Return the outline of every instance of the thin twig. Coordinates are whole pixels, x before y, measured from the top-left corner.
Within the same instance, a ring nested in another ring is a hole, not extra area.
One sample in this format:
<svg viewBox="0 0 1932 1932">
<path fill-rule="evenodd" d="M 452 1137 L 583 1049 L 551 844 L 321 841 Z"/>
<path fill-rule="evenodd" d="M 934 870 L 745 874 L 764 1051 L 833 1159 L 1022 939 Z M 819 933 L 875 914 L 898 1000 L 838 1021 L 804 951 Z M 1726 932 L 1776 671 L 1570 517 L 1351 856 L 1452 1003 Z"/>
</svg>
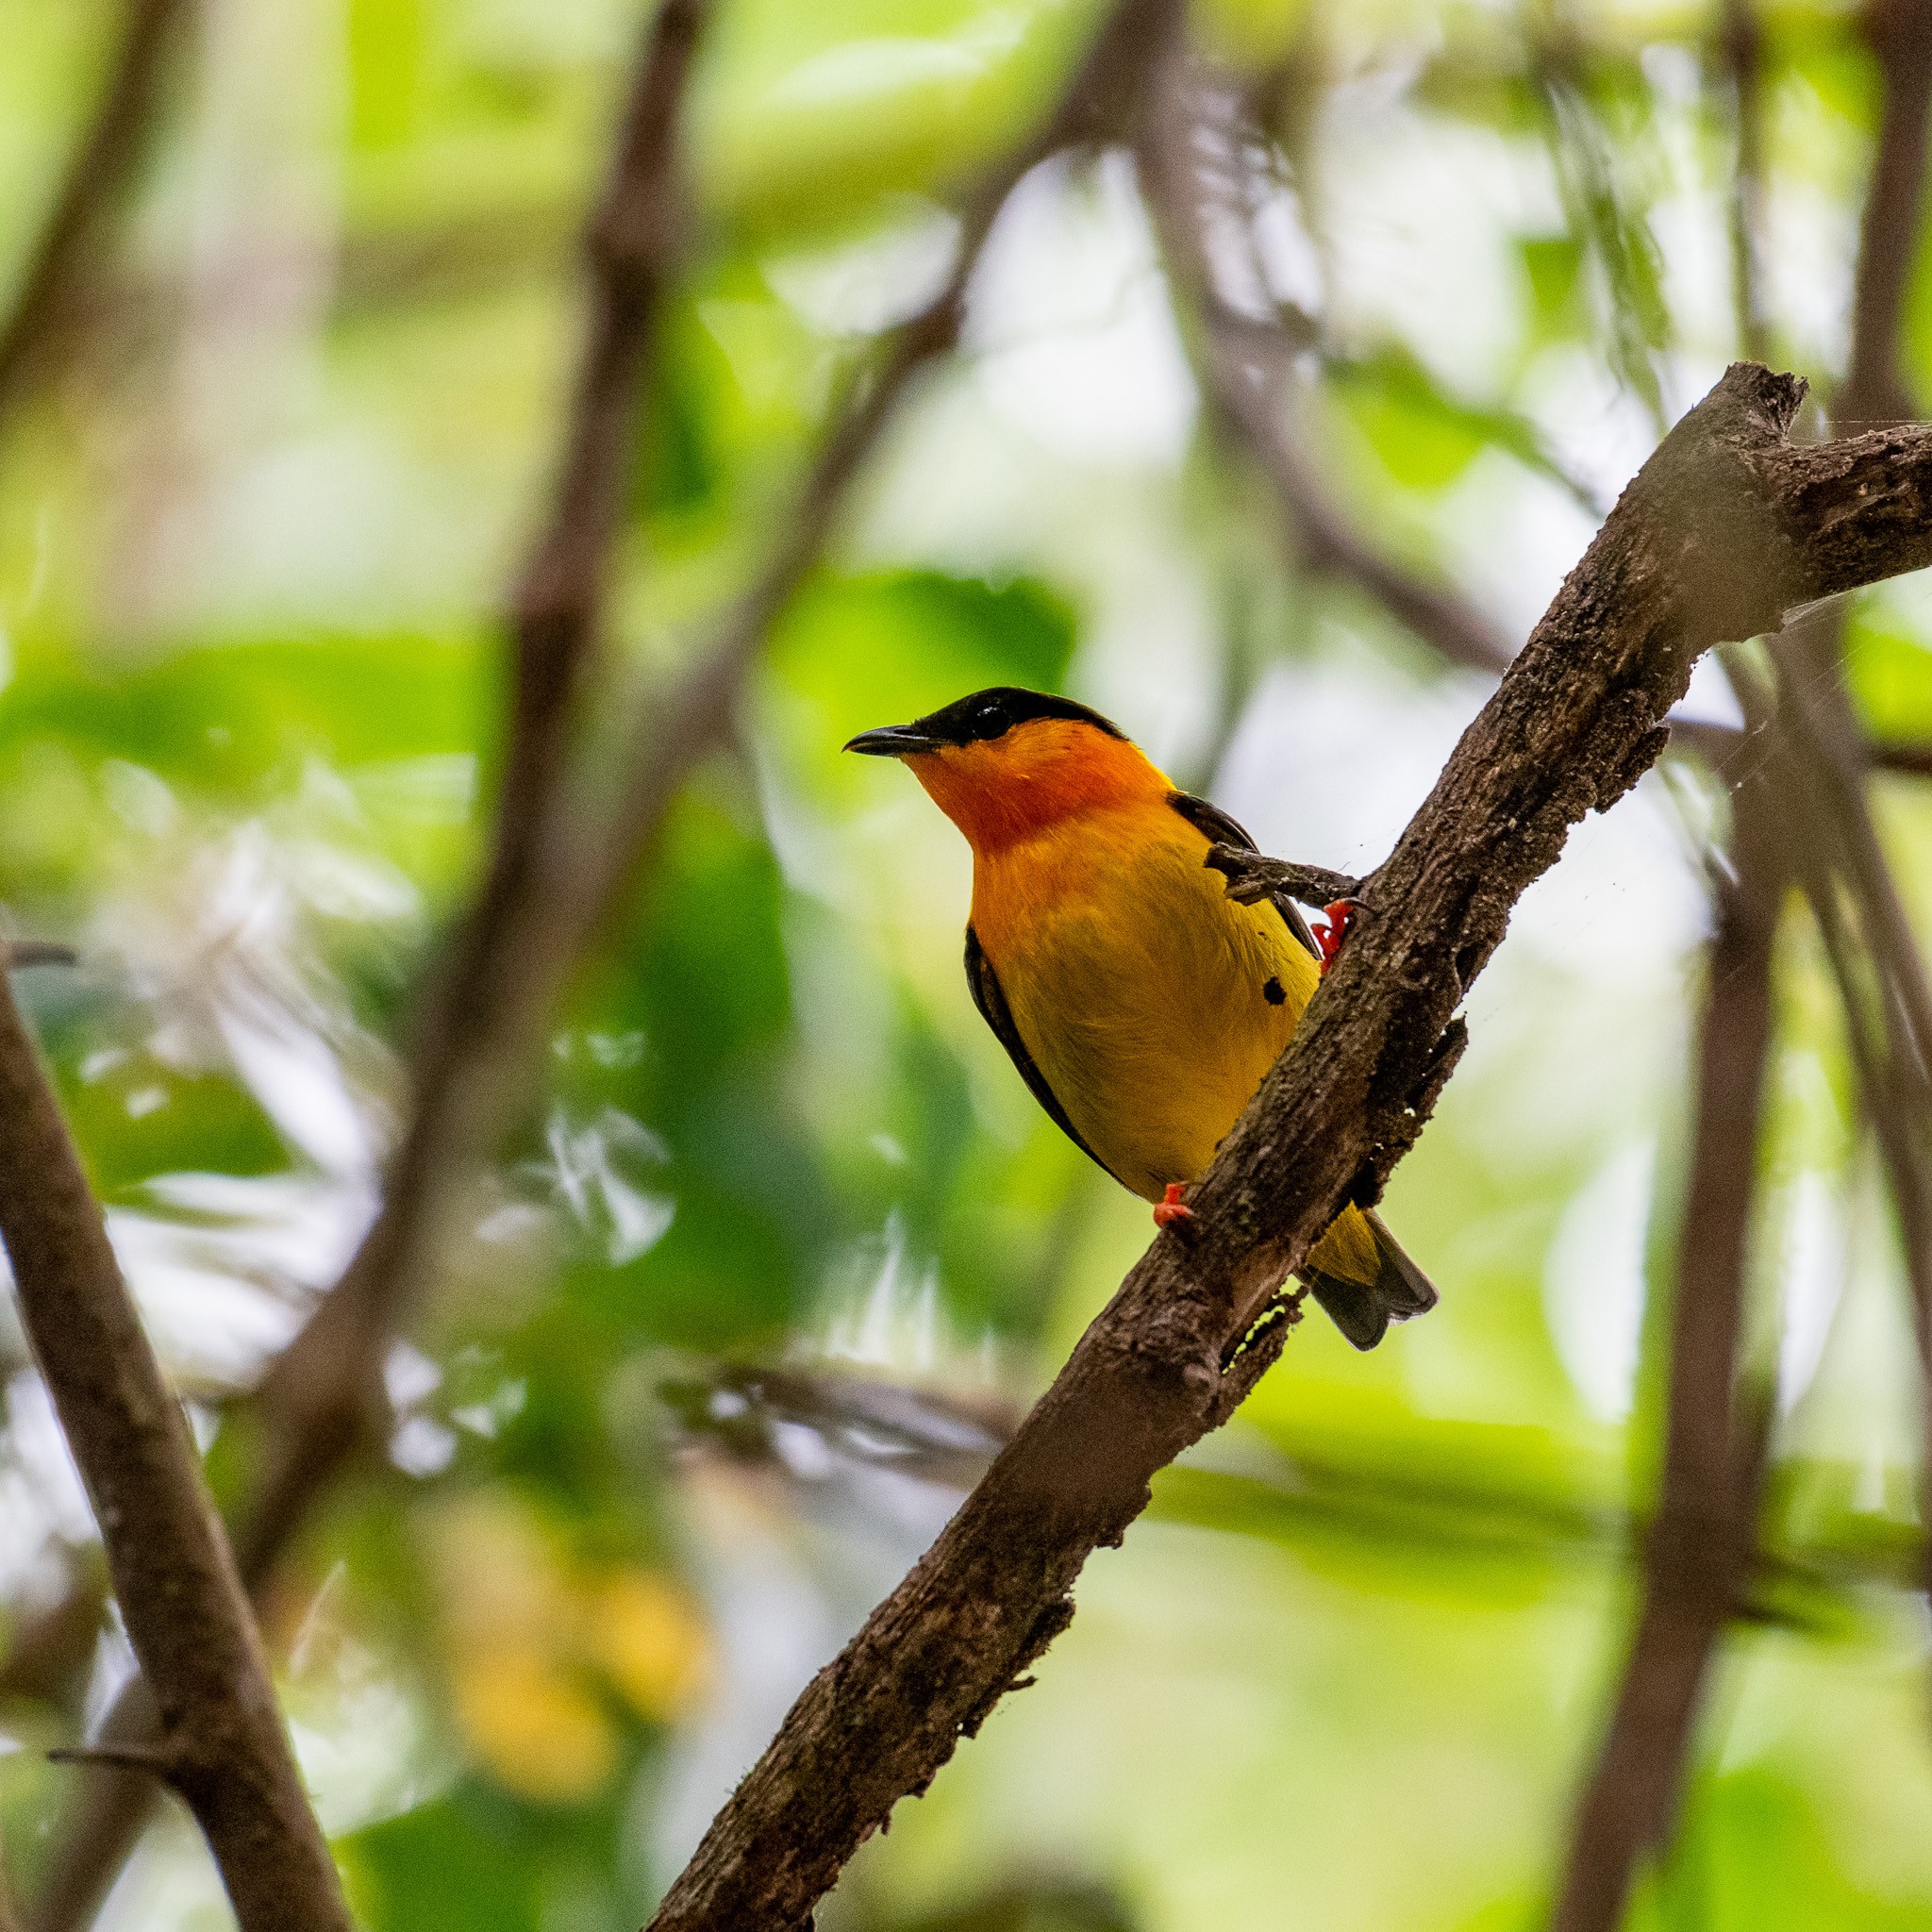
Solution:
<svg viewBox="0 0 1932 1932">
<path fill-rule="evenodd" d="M 244 1932 L 349 1932 L 349 1918 L 327 1847 L 308 1807 L 279 1717 L 264 1651 L 183 1419 L 142 1327 L 70 1137 L 5 977 L 0 974 L 0 1230 L 11 1262 L 22 1322 L 92 1501 L 127 1635 L 158 1707 L 165 1774 L 201 1824 Z"/>
<path fill-rule="evenodd" d="M 101 220 L 127 180 L 142 153 L 157 104 L 168 43 L 184 10 L 184 0 L 131 0 L 110 74 L 88 132 L 81 142 L 44 227 L 38 250 L 25 272 L 10 313 L 0 330 L 0 427 L 23 396 L 64 326 Z"/>
</svg>

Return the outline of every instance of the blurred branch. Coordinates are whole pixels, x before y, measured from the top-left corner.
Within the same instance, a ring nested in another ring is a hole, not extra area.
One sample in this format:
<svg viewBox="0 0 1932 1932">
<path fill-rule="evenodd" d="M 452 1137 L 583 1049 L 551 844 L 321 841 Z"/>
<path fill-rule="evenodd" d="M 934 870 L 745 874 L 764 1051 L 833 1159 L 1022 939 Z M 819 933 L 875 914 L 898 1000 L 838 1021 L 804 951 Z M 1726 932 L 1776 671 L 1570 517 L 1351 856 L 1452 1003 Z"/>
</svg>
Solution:
<svg viewBox="0 0 1932 1932">
<path fill-rule="evenodd" d="M 1391 858 L 1369 882 L 1356 926 L 1285 1052 L 1192 1193 L 1194 1218 L 1157 1240 L 995 1463 L 916 1567 L 794 1705 L 774 1742 L 720 1814 L 653 1922 L 656 1928 L 802 1926 L 850 1855 L 906 1792 L 922 1790 L 1072 1618 L 1071 1588 L 1092 1549 L 1119 1541 L 1146 1503 L 1150 1476 L 1224 1417 L 1224 1368 L 1263 1305 L 1347 1200 L 1373 1201 L 1426 1121 L 1465 1038 L 1456 1008 L 1496 944 L 1518 894 L 1555 861 L 1574 822 L 1614 802 L 1656 758 L 1696 657 L 1716 641 L 1774 630 L 1787 608 L 1932 559 L 1932 430 L 1901 430 L 1806 449 L 1785 438 L 1804 385 L 1740 364 L 1672 432 L 1635 480 L 1461 741 Z M 1195 127 L 1173 17 L 1153 141 L 1187 147 Z"/>
<path fill-rule="evenodd" d="M 1865 1108 L 1873 1123 L 1898 1219 L 1922 1368 L 1922 1423 L 1928 1453 L 1922 1473 L 1922 1512 L 1932 1504 L 1932 994 L 1918 947 L 1872 818 L 1855 749 L 1848 750 L 1849 708 L 1838 672 L 1838 627 L 1834 618 L 1797 628 L 1773 647 L 1785 735 L 1791 748 L 1794 837 L 1807 861 L 1806 887 L 1837 979 Z M 1932 1548 L 1928 1548 L 1925 1586 L 1932 1591 Z M 1858 971 L 1861 959 L 1869 965 L 1875 988 Z M 1854 913 L 1858 950 L 1845 915 Z"/>
<path fill-rule="evenodd" d="M 1768 352 L 1768 335 L 1757 262 L 1757 242 L 1762 225 L 1763 192 L 1763 130 L 1762 125 L 1763 33 L 1755 0 L 1724 0 L 1719 32 L 1720 57 L 1728 86 L 1735 140 L 1735 156 L 1729 225 L 1735 323 L 1740 354 L 1747 359 L 1763 359 Z"/>
<path fill-rule="evenodd" d="M 1705 1036 L 1699 1124 L 1679 1265 L 1666 1457 L 1660 1504 L 1648 1552 L 1644 1603 L 1615 1712 L 1582 1804 L 1554 1924 L 1559 1932 L 1611 1932 L 1621 1921 L 1638 1857 L 1666 1841 L 1674 1821 L 1685 1754 L 1709 1658 L 1730 1616 L 1752 1541 L 1767 1418 L 1738 1418 L 1736 1360 L 1765 1056 L 1769 1048 L 1771 949 L 1786 865 L 1795 864 L 1826 941 L 1865 1097 L 1885 1155 L 1907 1252 L 1925 1391 L 1932 1389 L 1932 996 L 1865 798 L 1865 771 L 1880 756 L 1863 744 L 1841 675 L 1842 610 L 1831 609 L 1793 625 L 1771 644 L 1782 701 L 1774 711 L 1747 662 L 1734 653 L 1731 679 L 1754 726 L 1735 756 L 1735 875 L 1722 886 Z M 1864 214 L 1850 366 L 1832 415 L 1858 425 L 1909 416 L 1896 360 L 1901 305 L 1916 248 L 1932 95 L 1932 7 L 1924 0 L 1874 0 L 1865 24 L 1884 75 L 1880 136 Z M 1742 0 L 1725 13 L 1739 103 L 1738 277 L 1741 325 L 1757 326 L 1748 223 L 1754 195 L 1757 26 Z M 1882 1018 L 1870 1013 L 1839 897 L 1848 888 L 1879 983 Z"/>
<path fill-rule="evenodd" d="M 1546 30 L 1533 35 L 1527 47 L 1528 68 L 1541 105 L 1551 162 L 1568 214 L 1567 229 L 1584 241 L 1596 258 L 1608 308 L 1607 356 L 1612 373 L 1642 403 L 1661 435 L 1667 421 L 1655 357 L 1669 334 L 1659 253 L 1645 218 L 1625 208 L 1624 192 L 1641 182 L 1641 172 L 1619 166 L 1591 84 L 1595 57 L 1568 15 L 1580 9 L 1544 11 Z"/>
<path fill-rule="evenodd" d="M 184 8 L 183 0 L 129 0 L 121 43 L 92 123 L 78 148 L 44 227 L 39 248 L 25 269 L 9 315 L 0 326 L 0 427 L 19 402 L 66 325 L 100 221 L 127 180 L 142 151 L 157 104 L 168 42 Z"/>
<path fill-rule="evenodd" d="M 756 1464 L 780 1460 L 775 1425 L 800 1424 L 853 1457 L 924 1481 L 970 1490 L 1012 1433 L 1018 1419 L 1003 1403 L 970 1404 L 950 1391 L 904 1387 L 871 1377 L 835 1372 L 725 1363 L 702 1375 L 682 1377 L 660 1385 L 658 1391 L 690 1441 L 714 1441 L 736 1458 Z"/>
<path fill-rule="evenodd" d="M 206 1835 L 244 1932 L 349 1932 L 350 1921 L 328 1849 L 309 1809 L 276 1707 L 266 1657 L 183 1418 L 145 1337 L 71 1139 L 5 977 L 0 975 L 0 1229 L 11 1264 L 22 1322 L 91 1499 L 127 1636 L 159 1710 L 152 1771 L 180 1793 Z"/>
<path fill-rule="evenodd" d="M 245 1574 L 260 1575 L 286 1543 L 294 1521 L 352 1446 L 354 1411 L 375 1395 L 382 1347 L 412 1293 L 431 1220 L 430 1204 L 472 1156 L 495 1139 L 535 1053 L 544 1018 L 575 960 L 597 935 L 648 858 L 671 804 L 697 761 L 725 735 L 738 691 L 768 629 L 819 558 L 856 477 L 916 375 L 956 343 L 968 283 L 987 232 L 1019 179 L 1050 154 L 1088 137 L 1116 81 L 1116 36 L 1104 32 L 1051 124 L 975 186 L 962 211 L 960 243 L 949 282 L 924 311 L 896 331 L 878 364 L 861 375 L 804 483 L 773 557 L 724 619 L 695 665 L 668 693 L 645 702 L 631 735 L 620 795 L 605 815 L 558 786 L 548 807 L 521 824 L 515 868 L 499 860 L 484 914 L 473 922 L 465 974 L 456 974 L 426 1035 L 432 1054 L 384 1209 L 341 1284 L 273 1372 L 268 1391 L 283 1442 L 276 1465 L 286 1474 L 267 1491 L 242 1542 Z M 516 795 L 536 797 L 528 781 Z"/>
<path fill-rule="evenodd" d="M 1341 1542 L 1386 1557 L 1412 1558 L 1419 1550 L 1454 1564 L 1521 1566 L 1525 1574 L 1557 1562 L 1594 1563 L 1617 1559 L 1628 1547 L 1631 1524 L 1610 1481 L 1573 1467 L 1560 1489 L 1527 1477 L 1505 1441 L 1534 1433 L 1502 1424 L 1424 1423 L 1363 1455 L 1362 1444 L 1270 1439 L 1283 1464 L 1276 1475 L 1181 1464 L 1160 1473 L 1149 1515 L 1304 1548 Z M 1019 1425 L 1003 1403 L 826 1367 L 776 1369 L 727 1361 L 659 1385 L 658 1395 L 675 1416 L 679 1452 L 714 1456 L 809 1485 L 824 1480 L 824 1459 L 964 1491 L 979 1479 Z M 1857 1626 L 1860 1603 L 1874 1590 L 1918 1590 L 1926 1546 L 1916 1526 L 1895 1522 L 1882 1534 L 1851 1504 L 1857 1476 L 1852 1467 L 1813 1460 L 1793 1485 L 1811 1498 L 1803 1521 L 1760 1522 L 1734 1618 L 1814 1634 Z M 822 1447 L 806 1472 L 795 1466 L 790 1429 L 809 1429 Z M 1764 1405 L 1753 1402 L 1743 1416 L 1745 1450 L 1760 1444 Z M 1816 1503 L 1827 1484 L 1843 1499 L 1835 1515 L 1821 1519 Z"/>
<path fill-rule="evenodd" d="M 1778 920 L 1788 878 L 1783 827 L 1768 773 L 1760 762 L 1745 773 L 1735 791 L 1731 872 L 1711 868 L 1718 920 L 1708 952 L 1693 1141 L 1675 1271 L 1666 1442 L 1658 1502 L 1645 1542 L 1642 1603 L 1614 1709 L 1578 1810 L 1553 1925 L 1560 1932 L 1612 1932 L 1621 1922 L 1638 1858 L 1666 1840 L 1674 1820 L 1684 1761 L 1710 1660 L 1736 1608 L 1754 1549 L 1769 1415 L 1739 1387 L 1739 1365 L 1767 1068 L 1774 1032 L 1773 971 Z"/>
<path fill-rule="evenodd" d="M 312 1504 L 352 1457 L 383 1407 L 380 1370 L 397 1321 L 414 1294 L 450 1189 L 482 1133 L 480 1076 L 495 1072 L 505 1026 L 523 1014 L 521 967 L 541 898 L 581 689 L 594 654 L 612 543 L 665 282 L 683 235 L 678 144 L 682 104 L 709 0 L 665 0 L 648 28 L 606 192 L 585 240 L 592 292 L 588 332 L 548 515 L 512 597 L 512 697 L 492 845 L 484 882 L 430 989 L 412 1048 L 408 1125 L 390 1163 L 382 1207 L 341 1278 L 264 1383 L 264 1472 L 236 1540 L 242 1578 L 258 1591 Z M 65 1831 L 36 1932 L 63 1932 L 81 1922 L 131 1843 L 147 1807 L 143 1794 L 93 1782 L 78 1800 L 82 1816 Z"/>
<path fill-rule="evenodd" d="M 11 1630 L 5 1657 L 0 1659 L 0 1703 L 19 1696 L 55 1702 L 72 1689 L 75 1679 L 93 1657 L 106 1601 L 105 1582 L 92 1563 L 81 1558 L 76 1565 L 85 1567 L 64 1594 Z"/>
<path fill-rule="evenodd" d="M 1513 646 L 1486 617 L 1453 590 L 1426 583 L 1378 551 L 1325 495 L 1293 431 L 1297 336 L 1275 316 L 1247 313 L 1225 291 L 1216 250 L 1239 249 L 1244 258 L 1234 280 L 1259 288 L 1260 272 L 1237 184 L 1243 162 L 1236 120 L 1241 104 L 1196 75 L 1189 90 L 1195 132 L 1192 142 L 1143 148 L 1141 175 L 1177 298 L 1197 322 L 1197 358 L 1211 406 L 1245 445 L 1274 491 L 1305 569 L 1354 587 L 1382 606 L 1395 621 L 1448 662 L 1497 675 L 1513 656 Z M 1733 726 L 1674 715 L 1671 721 L 1672 741 L 1697 751 L 1715 766 L 1729 758 L 1740 736 Z M 1932 777 L 1932 743 L 1881 741 L 1864 749 L 1874 768 Z"/>
<path fill-rule="evenodd" d="M 1914 412 L 1899 366 L 1900 320 L 1919 242 L 1932 94 L 1932 5 L 1926 0 L 1869 0 L 1863 13 L 1863 31 L 1878 63 L 1881 84 L 1880 125 L 1865 203 L 1855 279 L 1852 343 L 1845 378 L 1830 406 L 1834 425 L 1855 429 L 1910 419 Z"/>
<path fill-rule="evenodd" d="M 1812 903 L 1838 974 L 1865 1096 L 1887 1170 L 1909 1280 L 1922 1368 L 1923 1506 L 1932 1502 L 1932 986 L 1871 811 L 1864 780 L 1867 756 L 1843 675 L 1843 612 L 1832 609 L 1774 641 L 1772 648 L 1786 733 L 1810 808 L 1806 832 L 1823 846 L 1808 881 Z M 1904 304 L 1919 244 L 1925 202 L 1928 119 L 1932 117 L 1932 0 L 1869 0 L 1864 27 L 1881 69 L 1882 105 L 1879 136 L 1863 217 L 1847 375 L 1833 404 L 1833 418 L 1855 423 L 1900 421 L 1912 413 L 1898 362 Z M 1879 990 L 1875 1037 L 1859 1038 L 1870 1026 L 1843 941 L 1836 885 L 1847 889 Z"/>
<path fill-rule="evenodd" d="M 1323 491 L 1289 426 L 1297 346 L 1276 313 L 1248 313 L 1225 293 L 1215 258 L 1216 244 L 1243 251 L 1243 283 L 1264 288 L 1239 190 L 1241 167 L 1235 96 L 1210 89 L 1197 74 L 1187 90 L 1193 138 L 1186 143 L 1142 140 L 1138 150 L 1141 177 L 1176 295 L 1198 321 L 1201 373 L 1212 409 L 1241 440 L 1274 491 L 1303 566 L 1318 575 L 1353 585 L 1382 605 L 1398 622 L 1452 662 L 1497 675 L 1512 657 L 1511 645 L 1490 622 L 1453 592 L 1426 585 L 1364 541 Z"/>
<path fill-rule="evenodd" d="M 391 1337 L 416 1295 L 455 1182 L 500 1133 L 538 1048 L 544 1018 L 575 962 L 608 919 L 649 856 L 669 808 L 695 764 L 727 731 L 737 693 L 767 630 L 818 559 L 853 483 L 917 375 L 954 347 L 980 246 L 1017 182 L 1048 156 L 1116 126 L 1114 104 L 1131 75 L 1133 4 L 1102 30 L 1049 125 L 974 184 L 962 208 L 960 246 L 947 285 L 923 313 L 901 327 L 848 396 L 758 578 L 727 613 L 696 664 L 666 695 L 645 703 L 632 733 L 620 793 L 607 814 L 578 796 L 564 774 L 575 692 L 582 685 L 621 456 L 640 377 L 620 368 L 624 320 L 641 357 L 650 291 L 663 272 L 673 206 L 664 175 L 673 158 L 667 118 L 688 61 L 697 0 L 675 0 L 659 18 L 592 253 L 604 311 L 593 330 L 555 517 L 517 595 L 517 699 L 491 874 L 433 995 L 416 1047 L 409 1118 L 378 1217 L 338 1284 L 263 1385 L 267 1470 L 237 1537 L 242 1575 L 258 1590 L 313 1507 L 383 1414 L 379 1371 Z M 75 1859 L 104 1876 L 125 1852 L 126 1828 L 104 1857 L 102 1832 L 71 1835 Z M 68 1932 L 76 1919 L 41 1919 L 35 1932 Z"/>
<path fill-rule="evenodd" d="M 1870 769 L 1914 776 L 1932 776 L 1932 741 L 1915 741 L 1877 740 L 1866 742 L 1864 754 Z"/>
<path fill-rule="evenodd" d="M 1922 1365 L 1922 1423 L 1932 1441 L 1932 1081 L 1922 1048 L 1925 986 L 1923 967 L 1907 930 L 1901 953 L 1898 926 L 1873 908 L 1898 905 L 1855 773 L 1837 765 L 1792 692 L 1803 680 L 1782 677 L 1784 708 L 1777 709 L 1771 686 L 1740 658 L 1726 663 L 1755 737 L 1769 749 L 1767 761 L 1781 800 L 1784 839 L 1816 920 L 1839 992 L 1863 1108 L 1873 1124 L 1897 1215 Z M 1932 1540 L 1921 1540 L 1917 1555 L 1917 1585 L 1932 1589 Z M 1921 1522 L 1932 1499 L 1922 1487 Z M 1922 1473 L 1922 1485 L 1932 1484 L 1932 1462 Z"/>
</svg>

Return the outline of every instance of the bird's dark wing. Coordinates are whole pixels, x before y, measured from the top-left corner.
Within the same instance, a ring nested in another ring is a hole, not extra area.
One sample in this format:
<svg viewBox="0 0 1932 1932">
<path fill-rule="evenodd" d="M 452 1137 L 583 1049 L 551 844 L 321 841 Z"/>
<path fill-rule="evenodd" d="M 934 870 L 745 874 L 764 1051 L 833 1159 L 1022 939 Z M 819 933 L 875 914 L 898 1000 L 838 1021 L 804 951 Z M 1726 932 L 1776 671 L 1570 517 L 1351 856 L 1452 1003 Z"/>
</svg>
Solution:
<svg viewBox="0 0 1932 1932">
<path fill-rule="evenodd" d="M 1171 808 L 1213 842 L 1224 843 L 1243 851 L 1259 851 L 1252 836 L 1226 812 L 1208 800 L 1176 790 L 1168 795 Z M 1324 958 L 1301 909 L 1290 896 L 1277 892 L 1270 897 L 1291 933 L 1318 961 Z"/>
<path fill-rule="evenodd" d="M 974 1005 L 1009 1057 L 1033 1096 L 1057 1125 L 1086 1154 L 1108 1173 L 1112 1173 L 1081 1136 L 1057 1098 L 1021 1036 L 992 966 L 988 959 L 972 925 L 966 928 L 964 960 L 969 986 Z"/>
</svg>

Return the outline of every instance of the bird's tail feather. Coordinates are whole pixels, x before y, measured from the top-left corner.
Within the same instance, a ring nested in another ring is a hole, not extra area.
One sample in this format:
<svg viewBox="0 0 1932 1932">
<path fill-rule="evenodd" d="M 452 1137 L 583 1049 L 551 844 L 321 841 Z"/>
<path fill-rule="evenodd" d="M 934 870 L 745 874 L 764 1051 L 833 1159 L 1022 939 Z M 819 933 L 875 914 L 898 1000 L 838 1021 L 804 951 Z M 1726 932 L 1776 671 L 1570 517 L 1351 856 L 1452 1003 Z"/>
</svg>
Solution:
<svg viewBox="0 0 1932 1932">
<path fill-rule="evenodd" d="M 1373 1236 L 1378 1271 L 1374 1282 L 1364 1282 L 1317 1268 L 1304 1267 L 1301 1278 L 1343 1335 L 1358 1350 L 1372 1349 L 1381 1341 L 1391 1322 L 1409 1319 L 1431 1308 L 1439 1299 L 1435 1288 L 1373 1211 L 1363 1216 Z"/>
</svg>

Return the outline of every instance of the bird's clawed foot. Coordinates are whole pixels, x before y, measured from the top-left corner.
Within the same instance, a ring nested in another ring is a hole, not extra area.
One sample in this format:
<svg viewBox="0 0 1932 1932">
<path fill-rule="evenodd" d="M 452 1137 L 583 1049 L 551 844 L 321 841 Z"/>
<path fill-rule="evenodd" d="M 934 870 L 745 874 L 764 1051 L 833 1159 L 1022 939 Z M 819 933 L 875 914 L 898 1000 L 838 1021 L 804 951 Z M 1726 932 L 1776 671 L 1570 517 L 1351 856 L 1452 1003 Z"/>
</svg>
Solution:
<svg viewBox="0 0 1932 1932">
<path fill-rule="evenodd" d="M 1321 970 L 1324 975 L 1329 971 L 1353 921 L 1357 901 L 1350 898 L 1340 898 L 1322 908 L 1327 924 L 1313 928 L 1315 938 L 1322 954 Z"/>
<path fill-rule="evenodd" d="M 1183 1184 L 1172 1182 L 1166 1186 L 1162 1200 L 1152 1208 L 1153 1218 L 1158 1227 L 1164 1229 L 1176 1222 L 1194 1218 L 1192 1209 L 1182 1201 Z"/>
</svg>

